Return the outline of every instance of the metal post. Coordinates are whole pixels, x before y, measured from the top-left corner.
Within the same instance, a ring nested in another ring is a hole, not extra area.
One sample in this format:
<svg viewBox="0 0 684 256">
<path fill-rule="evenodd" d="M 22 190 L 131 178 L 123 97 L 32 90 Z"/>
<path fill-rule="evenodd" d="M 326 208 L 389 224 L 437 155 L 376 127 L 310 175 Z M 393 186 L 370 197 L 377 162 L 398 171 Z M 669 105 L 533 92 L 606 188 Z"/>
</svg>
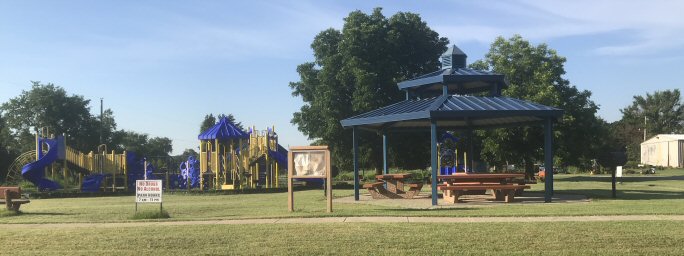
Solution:
<svg viewBox="0 0 684 256">
<path fill-rule="evenodd" d="M 384 130 L 382 135 L 383 139 L 383 174 L 388 174 L 388 169 L 387 152 L 387 144 L 388 146 L 387 139 L 387 135 L 385 131 Z"/>
<path fill-rule="evenodd" d="M 358 156 L 358 144 L 357 131 L 356 126 L 352 126 L 353 148 L 353 158 L 354 180 L 354 197 L 355 201 L 359 201 L 359 177 Z"/>
<path fill-rule="evenodd" d="M 471 169 L 470 171 L 472 172 L 476 171 L 474 169 L 474 154 L 473 135 L 472 128 L 468 128 L 467 132 L 468 134 L 468 147 L 467 162 Z"/>
<path fill-rule="evenodd" d="M 103 118 L 103 98 L 100 98 L 100 130 L 99 143 L 102 144 L 103 144 L 103 131 L 104 127 Z"/>
<path fill-rule="evenodd" d="M 434 119 L 430 121 L 431 141 L 431 165 L 432 173 L 431 177 L 432 195 L 432 205 L 434 206 L 438 205 L 437 182 L 437 178 L 438 172 L 437 168 L 438 163 L 437 156 L 437 127 L 436 122 Z"/>
<path fill-rule="evenodd" d="M 545 170 L 545 202 L 551 202 L 553 194 L 553 150 L 552 146 L 553 142 L 553 126 L 552 119 L 548 118 L 550 119 L 546 119 L 545 129 L 544 152 L 545 160 L 544 164 Z"/>
</svg>

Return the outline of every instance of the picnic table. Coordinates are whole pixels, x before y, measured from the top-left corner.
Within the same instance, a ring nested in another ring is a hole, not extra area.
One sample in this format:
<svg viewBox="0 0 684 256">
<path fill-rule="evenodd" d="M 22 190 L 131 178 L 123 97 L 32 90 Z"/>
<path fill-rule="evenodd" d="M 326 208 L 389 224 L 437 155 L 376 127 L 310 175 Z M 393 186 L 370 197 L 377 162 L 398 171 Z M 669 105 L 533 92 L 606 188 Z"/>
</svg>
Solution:
<svg viewBox="0 0 684 256">
<path fill-rule="evenodd" d="M 418 194 L 422 188 L 423 184 L 421 183 L 407 183 L 407 179 L 411 178 L 411 174 L 407 173 L 398 173 L 394 174 L 390 174 L 376 175 L 376 182 L 372 183 L 364 184 L 363 187 L 366 188 L 374 199 L 408 199 L 412 198 Z M 405 186 L 409 188 L 407 192 Z"/>
<path fill-rule="evenodd" d="M 504 200 L 508 203 L 513 201 L 515 196 L 521 194 L 524 189 L 528 189 L 531 187 L 524 181 L 525 173 L 478 173 L 476 174 L 463 174 L 439 175 L 437 178 L 445 183 L 437 188 L 443 191 L 443 197 L 445 201 L 452 203 L 458 203 L 458 198 L 463 195 L 471 191 L 482 191 L 491 190 L 494 196 L 495 200 Z"/>
</svg>

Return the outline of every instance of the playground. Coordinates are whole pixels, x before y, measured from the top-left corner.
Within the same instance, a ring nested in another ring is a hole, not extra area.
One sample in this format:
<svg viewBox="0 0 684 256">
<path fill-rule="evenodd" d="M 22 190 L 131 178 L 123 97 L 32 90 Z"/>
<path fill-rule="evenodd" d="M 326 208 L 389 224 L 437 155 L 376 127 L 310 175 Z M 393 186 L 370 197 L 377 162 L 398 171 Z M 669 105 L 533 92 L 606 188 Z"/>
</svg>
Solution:
<svg viewBox="0 0 684 256">
<path fill-rule="evenodd" d="M 634 96 L 633 105 L 622 105 L 626 96 L 604 85 L 608 81 L 625 90 L 646 87 L 625 82 L 645 80 L 631 76 L 625 59 L 611 58 L 623 36 L 612 29 L 643 35 L 631 25 L 598 24 L 587 33 L 578 24 L 552 24 L 552 19 L 585 21 L 532 6 L 499 5 L 499 18 L 483 13 L 488 22 L 464 26 L 458 22 L 476 20 L 462 9 L 440 2 L 442 13 L 424 20 L 419 13 L 401 12 L 387 18 L 379 6 L 366 14 L 363 6 L 342 19 L 309 3 L 260 5 L 221 3 L 144 7 L 120 3 L 95 9 L 64 7 L 66 17 L 54 17 L 56 35 L 31 30 L 44 20 L 36 19 L 16 30 L 41 36 L 40 40 L 24 40 L 27 50 L 5 43 L 0 49 L 18 49 L 4 62 L 14 64 L 0 83 L 22 92 L 0 104 L 0 237 L 5 237 L 0 255 L 624 255 L 684 255 L 684 161 L 669 160 L 671 140 L 667 140 L 667 165 L 649 165 L 637 154 L 642 136 L 683 132 L 684 114 L 679 89 Z M 533 43 L 519 35 L 495 37 L 487 53 L 481 42 L 502 31 L 504 35 L 569 28 L 570 32 L 533 36 Z M 309 55 L 292 45 L 298 35 L 328 27 L 328 19 L 338 21 L 308 41 Z M 450 21 L 440 24 L 471 56 L 426 25 L 436 17 Z M 61 85 L 33 81 L 30 90 L 15 84 L 26 74 L 53 79 Z M 601 94 L 610 89 L 615 102 L 593 100 L 587 84 Z M 518 20 L 516 12 L 536 12 L 545 20 Z M 646 84 L 676 84 L 653 73 Z M 70 50 L 39 47 L 43 42 L 71 46 Z M 622 119 L 608 118 L 598 110 L 622 113 Z M 662 69 L 644 53 L 644 66 Z M 615 40 L 602 45 L 591 40 L 605 37 Z M 552 28 L 539 28 L 529 24 L 549 22 Z M 468 14 L 452 20 L 453 9 Z M 100 97 L 99 116 L 91 102 Z M 36 13 L 40 6 L 55 7 L 45 3 L 26 9 Z M 560 52 L 575 54 L 570 63 Z M 666 146 L 651 149 L 654 158 Z M 292 13 L 284 19 L 276 19 L 279 12 Z M 24 35 L 10 33 L 7 42 Z M 655 47 L 630 41 L 629 46 Z M 684 153 L 684 136 L 677 148 Z M 673 55 L 655 51 L 655 57 Z M 582 39 L 572 33 L 591 34 Z M 79 17 L 94 14 L 92 21 Z M 112 108 L 104 109 L 104 97 Z M 164 31 L 149 30 L 163 25 Z M 500 18 L 505 24 L 493 27 Z"/>
</svg>

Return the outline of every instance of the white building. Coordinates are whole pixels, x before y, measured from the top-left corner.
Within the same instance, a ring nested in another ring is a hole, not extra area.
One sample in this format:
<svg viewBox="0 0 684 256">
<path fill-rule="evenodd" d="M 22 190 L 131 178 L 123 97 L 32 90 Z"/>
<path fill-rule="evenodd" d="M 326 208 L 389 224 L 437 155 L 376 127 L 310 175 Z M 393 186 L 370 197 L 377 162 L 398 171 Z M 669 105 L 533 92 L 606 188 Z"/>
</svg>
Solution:
<svg viewBox="0 0 684 256">
<path fill-rule="evenodd" d="M 684 134 L 659 134 L 641 143 L 641 163 L 657 166 L 684 168 Z"/>
</svg>

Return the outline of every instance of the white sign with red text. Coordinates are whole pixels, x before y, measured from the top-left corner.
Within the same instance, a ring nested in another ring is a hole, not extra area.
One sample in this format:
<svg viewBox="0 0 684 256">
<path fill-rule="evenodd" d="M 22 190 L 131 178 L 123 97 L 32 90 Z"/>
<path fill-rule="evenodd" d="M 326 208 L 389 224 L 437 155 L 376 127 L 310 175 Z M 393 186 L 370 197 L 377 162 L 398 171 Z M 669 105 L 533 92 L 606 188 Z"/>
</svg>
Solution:
<svg viewBox="0 0 684 256">
<path fill-rule="evenodd" d="M 162 203 L 162 180 L 136 180 L 136 203 Z"/>
</svg>

